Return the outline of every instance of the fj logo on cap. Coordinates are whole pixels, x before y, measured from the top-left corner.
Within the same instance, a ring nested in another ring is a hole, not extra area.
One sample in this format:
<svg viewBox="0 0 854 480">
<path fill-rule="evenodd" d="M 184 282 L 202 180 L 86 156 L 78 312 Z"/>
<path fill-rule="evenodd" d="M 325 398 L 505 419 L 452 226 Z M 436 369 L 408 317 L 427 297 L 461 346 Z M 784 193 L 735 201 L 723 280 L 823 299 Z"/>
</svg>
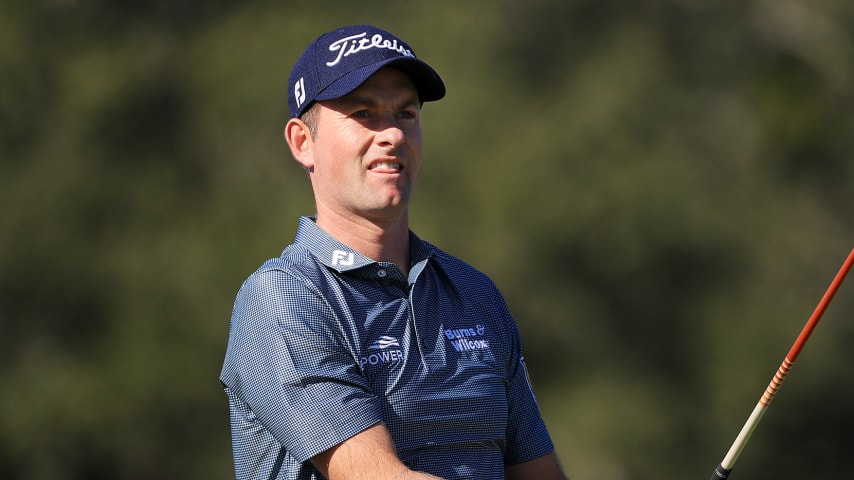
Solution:
<svg viewBox="0 0 854 480">
<path fill-rule="evenodd" d="M 297 106 L 300 107 L 305 100 L 306 95 L 305 90 L 304 83 L 304 79 L 302 76 L 296 83 L 294 87 L 294 94 Z"/>
<path fill-rule="evenodd" d="M 397 39 L 387 40 L 380 34 L 375 34 L 369 39 L 367 38 L 367 32 L 343 38 L 330 44 L 329 49 L 332 52 L 338 52 L 336 58 L 332 61 L 325 64 L 330 67 L 337 65 L 342 58 L 362 51 L 374 48 L 381 48 L 395 51 L 404 56 L 414 58 L 415 56 L 410 50 L 399 44 Z"/>
</svg>

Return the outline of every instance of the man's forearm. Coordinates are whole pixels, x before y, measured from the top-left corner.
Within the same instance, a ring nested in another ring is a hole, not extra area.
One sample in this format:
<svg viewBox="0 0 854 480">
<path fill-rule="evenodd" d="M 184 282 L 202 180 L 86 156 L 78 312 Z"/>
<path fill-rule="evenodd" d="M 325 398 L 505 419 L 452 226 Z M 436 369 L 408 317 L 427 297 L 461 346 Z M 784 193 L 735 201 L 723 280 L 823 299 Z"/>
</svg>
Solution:
<svg viewBox="0 0 854 480">
<path fill-rule="evenodd" d="M 399 459 L 392 439 L 384 424 L 379 423 L 357 434 L 338 445 L 312 458 L 312 462 L 328 480 L 443 480 L 427 473 L 411 471 Z"/>
</svg>

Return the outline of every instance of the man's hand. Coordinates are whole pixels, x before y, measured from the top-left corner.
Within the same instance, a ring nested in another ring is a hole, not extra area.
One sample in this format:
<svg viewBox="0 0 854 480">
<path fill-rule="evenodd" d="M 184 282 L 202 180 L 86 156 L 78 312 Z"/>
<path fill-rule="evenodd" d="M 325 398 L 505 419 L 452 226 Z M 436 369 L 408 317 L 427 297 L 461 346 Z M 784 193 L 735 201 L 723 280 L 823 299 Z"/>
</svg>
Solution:
<svg viewBox="0 0 854 480">
<path fill-rule="evenodd" d="M 442 480 L 426 473 L 410 471 L 399 459 L 392 439 L 384 424 L 379 423 L 357 434 L 338 445 L 312 458 L 312 462 L 328 480 Z"/>
</svg>

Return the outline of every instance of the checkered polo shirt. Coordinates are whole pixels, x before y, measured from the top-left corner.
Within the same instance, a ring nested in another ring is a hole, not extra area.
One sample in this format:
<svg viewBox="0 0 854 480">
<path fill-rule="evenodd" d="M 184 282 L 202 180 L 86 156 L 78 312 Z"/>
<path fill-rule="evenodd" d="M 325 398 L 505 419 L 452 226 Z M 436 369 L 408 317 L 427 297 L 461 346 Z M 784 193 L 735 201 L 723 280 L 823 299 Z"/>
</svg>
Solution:
<svg viewBox="0 0 854 480">
<path fill-rule="evenodd" d="M 517 328 L 498 289 L 486 276 L 410 233 L 411 269 L 407 279 L 394 264 L 370 260 L 329 236 L 308 217 L 302 217 L 294 243 L 286 248 L 280 257 L 268 260 L 242 284 L 234 304 L 228 346 L 220 379 L 229 401 L 235 469 L 237 479 L 322 479 L 309 459 L 382 420 L 388 426 L 401 459 L 411 468 L 449 479 L 503 479 L 504 466 L 529 461 L 554 449 L 528 381 Z"/>
</svg>

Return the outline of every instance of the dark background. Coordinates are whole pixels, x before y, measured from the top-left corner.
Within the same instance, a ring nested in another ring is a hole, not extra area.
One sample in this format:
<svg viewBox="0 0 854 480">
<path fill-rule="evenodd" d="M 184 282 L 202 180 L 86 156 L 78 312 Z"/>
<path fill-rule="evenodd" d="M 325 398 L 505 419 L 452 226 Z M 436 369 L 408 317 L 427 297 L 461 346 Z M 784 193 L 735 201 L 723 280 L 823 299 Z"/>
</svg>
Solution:
<svg viewBox="0 0 854 480">
<path fill-rule="evenodd" d="M 576 480 L 706 479 L 721 459 L 854 243 L 854 4 L 848 1 L 555 0 L 311 1 L 9 0 L 0 7 L 0 479 L 233 479 L 226 399 L 218 383 L 234 295 L 243 278 L 292 240 L 298 215 L 314 213 L 308 182 L 280 136 L 287 117 L 286 84 L 291 63 L 314 36 L 344 24 L 370 22 L 398 34 L 442 74 L 449 90 L 445 100 L 424 106 L 425 171 L 410 215 L 414 232 L 490 274 L 505 294 L 522 332 L 532 380 L 566 470 Z M 854 422 L 851 344 L 854 338 L 854 278 L 844 284 L 743 454 L 731 478 L 840 479 L 854 469 L 850 443 Z"/>
</svg>

